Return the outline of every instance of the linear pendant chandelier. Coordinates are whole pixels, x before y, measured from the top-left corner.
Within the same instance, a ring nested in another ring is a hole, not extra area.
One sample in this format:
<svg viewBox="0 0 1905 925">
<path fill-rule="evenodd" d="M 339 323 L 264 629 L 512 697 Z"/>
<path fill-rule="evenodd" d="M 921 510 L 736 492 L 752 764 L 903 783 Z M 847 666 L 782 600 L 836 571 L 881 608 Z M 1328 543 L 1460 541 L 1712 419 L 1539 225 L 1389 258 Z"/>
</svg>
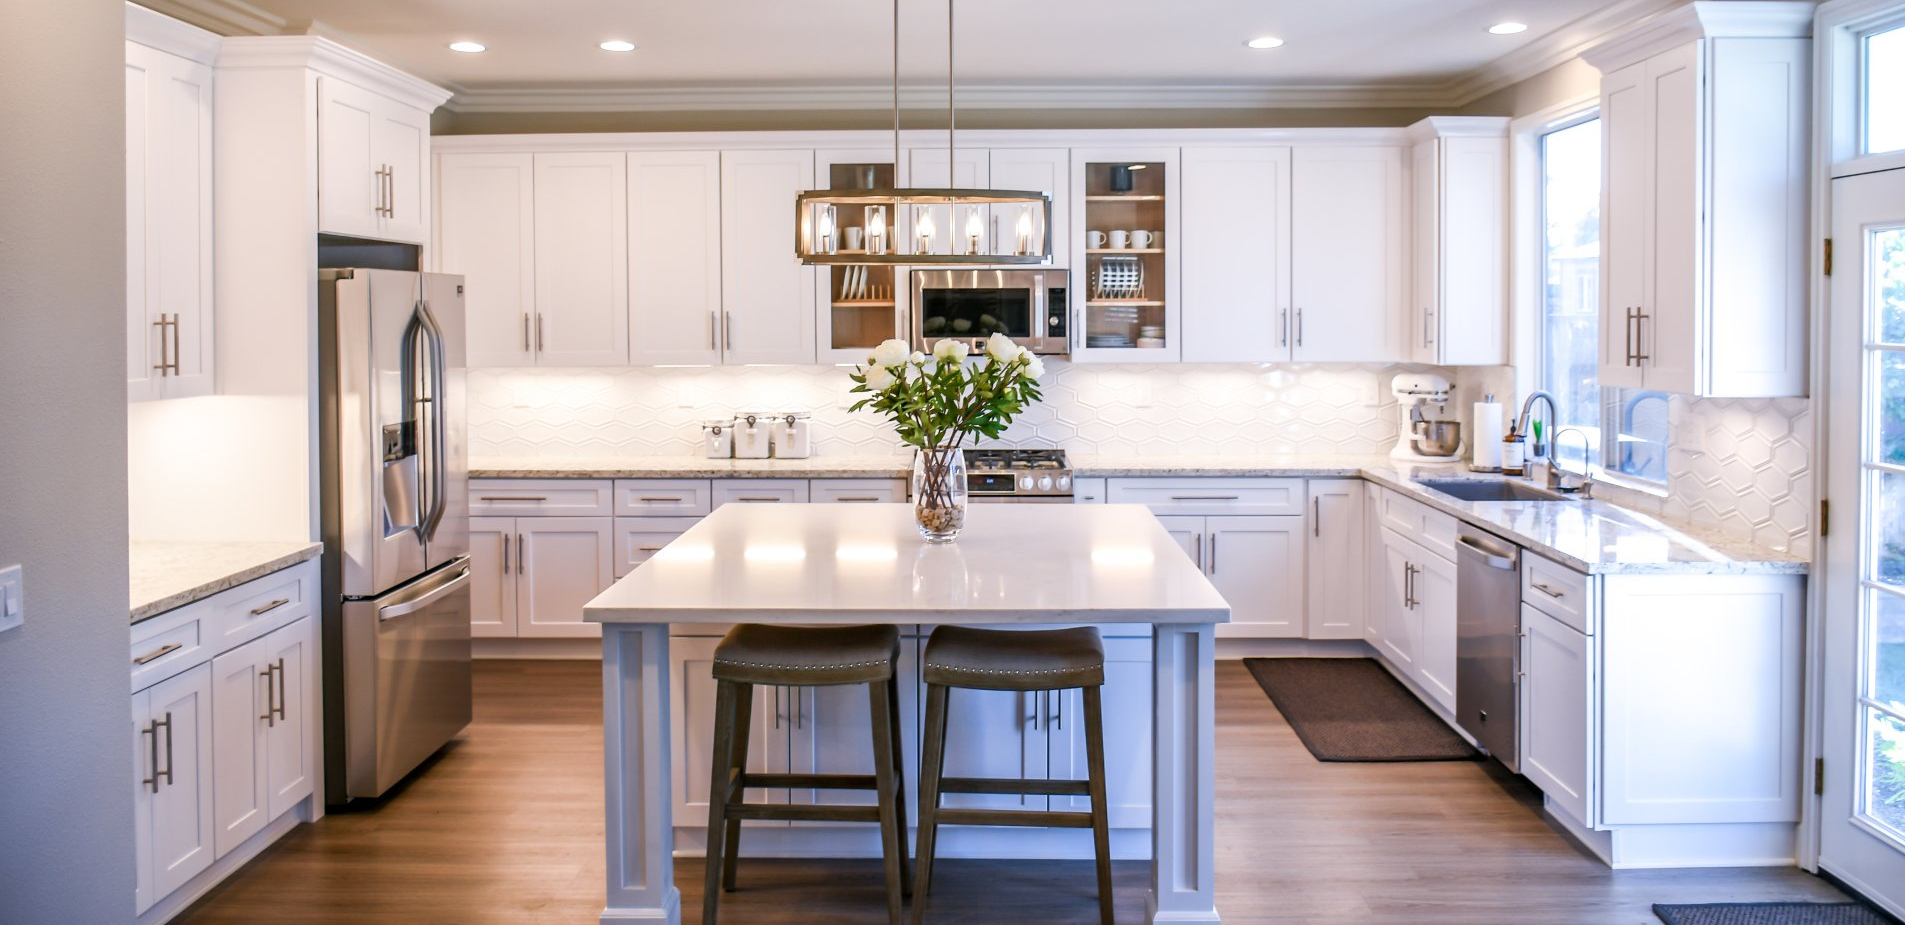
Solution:
<svg viewBox="0 0 1905 925">
<path fill-rule="evenodd" d="M 805 265 L 864 265 L 869 264 L 960 265 L 1046 264 L 1052 260 L 1050 192 L 951 188 L 956 126 L 953 73 L 953 0 L 948 0 L 948 188 L 881 188 L 809 190 L 796 195 L 796 254 Z M 893 98 L 895 175 L 900 170 L 899 43 L 899 0 L 893 0 Z M 843 231 L 850 226 L 859 228 L 858 247 L 843 247 Z"/>
</svg>

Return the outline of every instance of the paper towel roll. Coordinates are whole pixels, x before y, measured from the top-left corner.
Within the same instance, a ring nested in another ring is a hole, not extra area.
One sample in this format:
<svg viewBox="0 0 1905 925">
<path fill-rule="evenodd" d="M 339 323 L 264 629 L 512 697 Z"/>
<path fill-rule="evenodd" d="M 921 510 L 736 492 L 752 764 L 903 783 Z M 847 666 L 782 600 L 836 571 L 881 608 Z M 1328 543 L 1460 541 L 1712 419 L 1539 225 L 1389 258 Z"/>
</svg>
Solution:
<svg viewBox="0 0 1905 925">
<path fill-rule="evenodd" d="M 1473 438 L 1471 442 L 1471 469 L 1485 471 L 1500 471 L 1502 464 L 1502 442 L 1506 425 L 1503 407 L 1499 402 L 1476 402 L 1473 406 Z"/>
</svg>

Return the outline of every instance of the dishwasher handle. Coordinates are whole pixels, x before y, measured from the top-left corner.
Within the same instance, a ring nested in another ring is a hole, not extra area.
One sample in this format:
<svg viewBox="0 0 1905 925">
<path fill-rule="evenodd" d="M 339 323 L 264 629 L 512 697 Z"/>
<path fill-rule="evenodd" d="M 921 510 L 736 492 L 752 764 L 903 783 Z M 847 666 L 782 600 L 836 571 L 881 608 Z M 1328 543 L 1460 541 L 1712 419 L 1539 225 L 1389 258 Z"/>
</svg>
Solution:
<svg viewBox="0 0 1905 925">
<path fill-rule="evenodd" d="M 1496 549 L 1469 535 L 1458 535 L 1457 541 L 1465 550 L 1481 559 L 1488 567 L 1511 572 L 1517 568 L 1515 549 L 1511 548 L 1507 551 Z"/>
</svg>

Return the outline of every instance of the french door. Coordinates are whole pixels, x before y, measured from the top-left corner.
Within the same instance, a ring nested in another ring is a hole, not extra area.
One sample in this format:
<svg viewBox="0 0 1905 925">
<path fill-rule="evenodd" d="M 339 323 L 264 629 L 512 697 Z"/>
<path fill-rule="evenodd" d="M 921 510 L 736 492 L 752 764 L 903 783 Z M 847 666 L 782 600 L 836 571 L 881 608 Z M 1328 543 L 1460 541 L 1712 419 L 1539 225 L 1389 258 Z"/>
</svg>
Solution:
<svg viewBox="0 0 1905 925">
<path fill-rule="evenodd" d="M 1820 865 L 1897 914 L 1905 914 L 1905 168 L 1842 178 L 1833 182 L 1833 266 L 1829 337 L 1828 495 L 1834 504 L 1820 608 L 1825 620 L 1824 783 Z"/>
</svg>

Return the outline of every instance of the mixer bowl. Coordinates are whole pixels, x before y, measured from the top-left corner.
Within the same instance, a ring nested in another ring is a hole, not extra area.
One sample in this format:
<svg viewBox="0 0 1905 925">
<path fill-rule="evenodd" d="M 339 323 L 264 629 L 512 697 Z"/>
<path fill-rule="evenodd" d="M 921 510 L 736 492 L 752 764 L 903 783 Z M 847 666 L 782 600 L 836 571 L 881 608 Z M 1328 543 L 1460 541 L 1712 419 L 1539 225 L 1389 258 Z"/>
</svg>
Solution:
<svg viewBox="0 0 1905 925">
<path fill-rule="evenodd" d="M 1411 447 L 1415 453 L 1423 456 L 1452 457 L 1458 452 L 1461 446 L 1461 423 L 1456 421 L 1431 421 L 1417 424 L 1411 439 Z"/>
</svg>

